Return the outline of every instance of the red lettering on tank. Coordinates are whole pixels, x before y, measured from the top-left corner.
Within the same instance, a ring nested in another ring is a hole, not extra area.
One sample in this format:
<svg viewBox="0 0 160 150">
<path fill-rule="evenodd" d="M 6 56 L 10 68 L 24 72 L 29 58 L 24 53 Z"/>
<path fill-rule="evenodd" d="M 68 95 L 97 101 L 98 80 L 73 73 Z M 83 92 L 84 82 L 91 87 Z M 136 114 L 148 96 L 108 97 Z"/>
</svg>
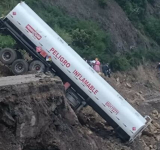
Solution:
<svg viewBox="0 0 160 150">
<path fill-rule="evenodd" d="M 55 49 L 53 48 L 51 48 L 50 51 L 55 51 Z"/>
<path fill-rule="evenodd" d="M 64 58 L 62 57 L 61 56 L 60 61 L 63 62 Z"/>
<path fill-rule="evenodd" d="M 80 82 L 84 83 L 89 90 L 94 94 L 96 95 L 98 93 L 98 89 L 97 91 L 94 86 L 93 87 L 92 83 L 88 82 L 90 81 L 86 79 L 81 75 L 83 74 L 81 74 L 76 70 L 74 70 L 73 73 L 79 80 Z"/>
<path fill-rule="evenodd" d="M 109 108 L 111 112 L 115 113 L 117 115 L 119 113 L 118 109 L 116 109 L 109 101 L 104 104 Z"/>
<path fill-rule="evenodd" d="M 56 55 L 57 53 L 57 51 L 55 49 L 54 52 L 51 54 Z"/>
<path fill-rule="evenodd" d="M 81 81 L 84 83 L 85 79 L 84 77 Z"/>
<path fill-rule="evenodd" d="M 65 66 L 67 62 L 65 59 L 63 63 Z"/>
<path fill-rule="evenodd" d="M 79 72 L 75 70 L 74 71 L 73 73 L 77 76 L 78 74 L 79 76 Z"/>
<path fill-rule="evenodd" d="M 84 84 L 88 85 L 86 84 L 90 83 L 86 80 L 84 82 Z"/>
<path fill-rule="evenodd" d="M 58 51 L 56 55 L 55 55 L 57 59 L 59 54 Z"/>
<path fill-rule="evenodd" d="M 51 47 L 50 52 L 52 52 L 53 55 L 61 62 L 68 68 L 71 66 L 69 62 L 65 59 L 66 58 L 62 56 L 58 51 L 53 48 L 52 49 Z"/>
<path fill-rule="evenodd" d="M 27 30 L 31 33 L 33 34 L 31 35 L 34 35 L 39 41 L 42 37 L 32 26 L 28 24 L 26 27 Z"/>
<path fill-rule="evenodd" d="M 90 88 L 91 84 L 90 83 L 87 85 L 90 90 Z"/>
<path fill-rule="evenodd" d="M 59 55 L 58 59 L 62 59 L 60 58 L 63 56 Z"/>
<path fill-rule="evenodd" d="M 93 91 L 94 87 L 92 86 L 91 85 L 89 89 L 92 91 Z"/>
<path fill-rule="evenodd" d="M 97 90 L 94 92 L 95 96 L 98 92 L 98 90 Z"/>
<path fill-rule="evenodd" d="M 83 77 L 81 75 L 79 79 L 81 82 L 83 79 Z"/>
</svg>

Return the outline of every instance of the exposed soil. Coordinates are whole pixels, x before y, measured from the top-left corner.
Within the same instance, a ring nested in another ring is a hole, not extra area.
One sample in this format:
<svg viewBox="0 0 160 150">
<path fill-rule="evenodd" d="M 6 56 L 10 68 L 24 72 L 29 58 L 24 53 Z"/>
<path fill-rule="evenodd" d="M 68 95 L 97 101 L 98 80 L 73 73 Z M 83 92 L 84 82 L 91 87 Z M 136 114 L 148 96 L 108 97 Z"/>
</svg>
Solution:
<svg viewBox="0 0 160 150">
<path fill-rule="evenodd" d="M 88 106 L 82 110 L 79 114 L 75 114 L 68 104 L 65 95 L 64 88 L 61 81 L 57 78 L 52 78 L 42 74 L 17 76 L 1 77 L 0 80 L 0 132 L 1 130 L 0 139 L 0 150 L 85 150 L 141 150 L 156 150 L 160 149 L 160 124 L 159 120 L 160 116 L 159 97 L 159 87 L 160 83 L 158 79 L 158 75 L 154 66 L 148 65 L 144 66 L 140 66 L 136 69 L 126 73 L 120 73 L 112 74 L 112 78 L 106 78 L 107 81 L 114 87 L 143 115 L 150 115 L 153 119 L 151 126 L 144 132 L 140 139 L 139 138 L 133 143 L 129 145 L 121 142 L 114 132 L 114 130 L 95 112 Z"/>
</svg>

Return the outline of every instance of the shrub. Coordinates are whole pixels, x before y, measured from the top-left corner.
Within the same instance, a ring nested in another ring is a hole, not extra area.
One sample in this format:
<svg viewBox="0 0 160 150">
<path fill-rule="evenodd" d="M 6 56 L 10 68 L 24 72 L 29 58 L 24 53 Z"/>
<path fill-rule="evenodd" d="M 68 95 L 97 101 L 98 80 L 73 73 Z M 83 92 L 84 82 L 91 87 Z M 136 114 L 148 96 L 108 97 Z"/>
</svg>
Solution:
<svg viewBox="0 0 160 150">
<path fill-rule="evenodd" d="M 120 57 L 116 56 L 115 56 L 111 62 L 110 65 L 113 71 L 115 71 L 119 70 L 120 71 L 124 71 L 130 69 L 131 67 L 127 59 L 123 56 L 118 56 Z"/>
<path fill-rule="evenodd" d="M 0 35 L 0 47 L 2 48 L 9 47 L 13 47 L 15 44 L 16 42 L 13 40 L 14 39 L 9 36 L 6 36 Z"/>
<path fill-rule="evenodd" d="M 103 8 L 105 8 L 107 5 L 107 1 L 109 0 L 98 0 L 99 6 Z"/>
<path fill-rule="evenodd" d="M 160 20 L 155 18 L 156 17 L 150 17 L 152 18 L 148 18 L 145 23 L 145 28 L 147 33 L 159 44 L 160 44 Z"/>
</svg>

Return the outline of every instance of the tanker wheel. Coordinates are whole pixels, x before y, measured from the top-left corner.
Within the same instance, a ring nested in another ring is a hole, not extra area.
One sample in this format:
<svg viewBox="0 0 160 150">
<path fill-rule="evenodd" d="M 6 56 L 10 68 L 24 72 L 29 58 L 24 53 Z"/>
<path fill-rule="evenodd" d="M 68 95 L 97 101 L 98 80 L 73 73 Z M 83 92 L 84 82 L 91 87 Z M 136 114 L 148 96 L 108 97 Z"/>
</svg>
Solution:
<svg viewBox="0 0 160 150">
<path fill-rule="evenodd" d="M 0 60 L 3 64 L 8 65 L 12 64 L 14 61 L 15 59 L 16 61 L 17 55 L 16 51 L 12 50 L 14 49 L 7 48 L 5 48 L 1 50 L 0 53 Z"/>
<path fill-rule="evenodd" d="M 11 66 L 11 68 L 12 72 L 16 75 L 19 75 L 26 74 L 28 70 L 28 63 L 23 59 L 18 59 L 16 60 L 15 60 Z"/>
<path fill-rule="evenodd" d="M 41 61 L 37 60 L 34 60 L 30 63 L 29 68 L 30 71 L 43 72 L 45 71 L 45 66 Z"/>
</svg>

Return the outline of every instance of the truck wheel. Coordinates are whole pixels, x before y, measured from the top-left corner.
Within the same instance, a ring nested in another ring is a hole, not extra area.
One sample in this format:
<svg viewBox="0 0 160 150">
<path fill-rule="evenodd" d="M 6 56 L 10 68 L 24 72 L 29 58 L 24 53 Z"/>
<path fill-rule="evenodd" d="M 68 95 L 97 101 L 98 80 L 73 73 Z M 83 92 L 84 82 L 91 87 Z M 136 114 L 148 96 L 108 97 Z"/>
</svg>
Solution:
<svg viewBox="0 0 160 150">
<path fill-rule="evenodd" d="M 29 66 L 29 70 L 32 71 L 40 72 L 44 72 L 45 68 L 45 66 L 42 62 L 38 60 L 35 60 L 31 62 Z"/>
<path fill-rule="evenodd" d="M 21 75 L 27 73 L 28 69 L 28 64 L 25 60 L 21 59 L 16 59 L 18 60 L 15 60 L 11 66 L 11 68 L 12 72 L 16 75 Z"/>
<path fill-rule="evenodd" d="M 8 65 L 13 63 L 13 61 L 17 58 L 17 54 L 16 51 L 12 50 L 14 49 L 7 48 L 5 48 L 1 50 L 0 53 L 0 60 L 3 64 Z"/>
</svg>

